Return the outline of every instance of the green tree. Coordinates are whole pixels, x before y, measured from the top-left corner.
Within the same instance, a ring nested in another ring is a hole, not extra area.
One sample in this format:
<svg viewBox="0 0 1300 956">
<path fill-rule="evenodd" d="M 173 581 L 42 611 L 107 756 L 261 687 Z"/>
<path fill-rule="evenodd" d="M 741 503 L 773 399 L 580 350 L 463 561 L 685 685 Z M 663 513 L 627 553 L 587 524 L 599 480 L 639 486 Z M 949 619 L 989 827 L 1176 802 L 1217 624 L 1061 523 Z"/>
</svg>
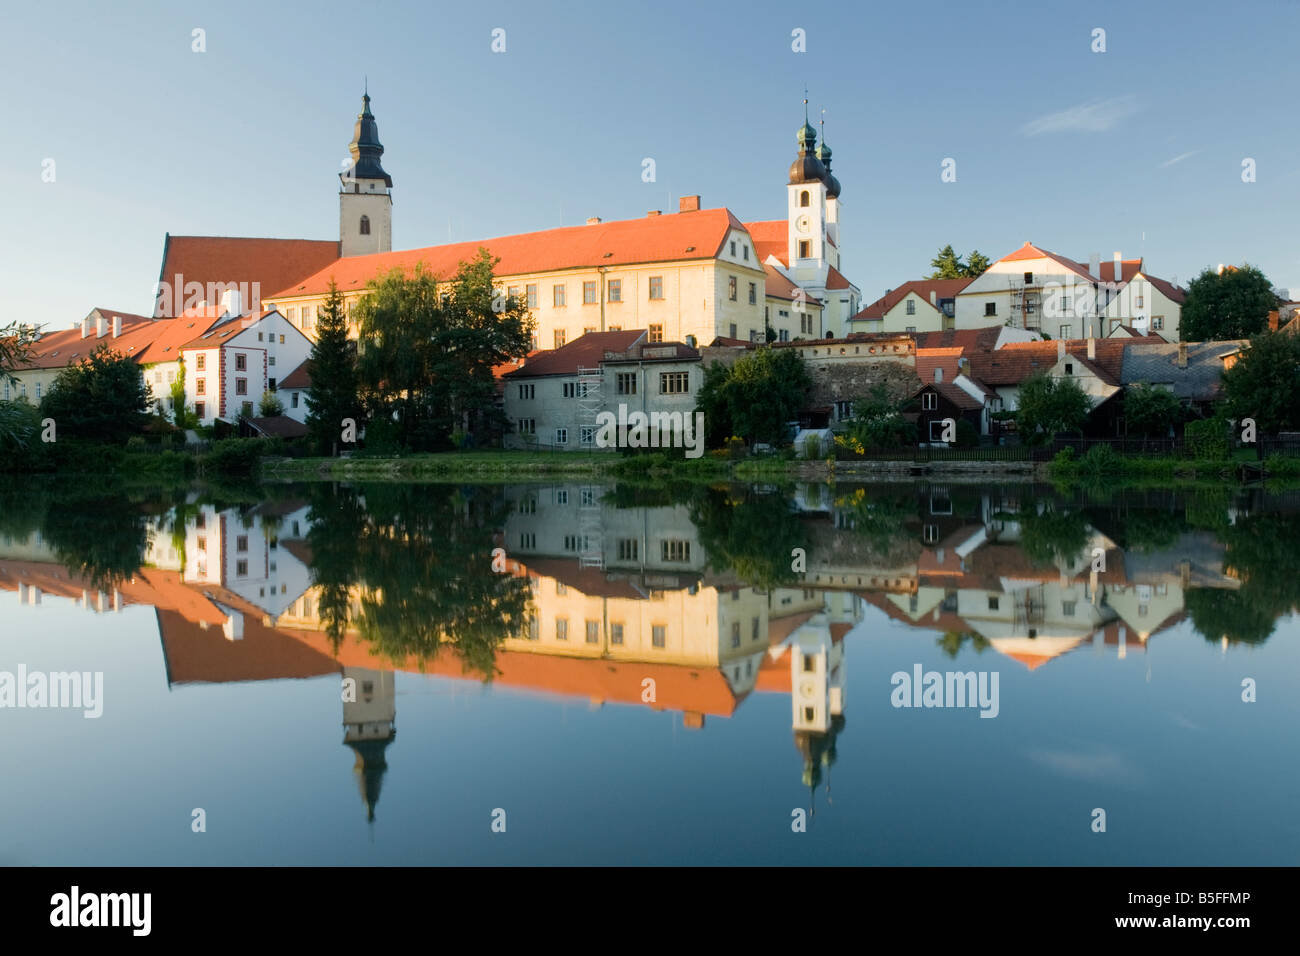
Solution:
<svg viewBox="0 0 1300 956">
<path fill-rule="evenodd" d="M 931 261 L 932 271 L 928 278 L 933 279 L 949 279 L 963 277 L 966 273 L 966 265 L 954 250 L 950 243 L 940 250 Z"/>
<path fill-rule="evenodd" d="M 990 267 L 991 263 L 989 258 L 976 250 L 974 250 L 968 255 L 965 270 L 965 275 L 972 278 L 980 276 Z"/>
<path fill-rule="evenodd" d="M 285 410 L 285 406 L 277 394 L 267 389 L 263 394 L 259 402 L 258 410 L 261 417 L 273 417 L 283 415 Z"/>
<path fill-rule="evenodd" d="M 750 442 L 784 443 L 788 438 L 788 423 L 797 418 L 812 382 L 801 355 L 794 349 L 761 348 L 740 358 L 729 367 L 716 362 L 706 371 L 704 384 L 697 398 L 696 410 L 703 413 L 707 435 L 717 444 L 732 433 Z"/>
<path fill-rule="evenodd" d="M 792 568 L 792 553 L 795 548 L 809 549 L 807 531 L 789 497 L 783 494 L 764 494 L 750 489 L 737 495 L 725 489 L 702 487 L 695 492 L 689 507 L 690 520 L 696 526 L 700 543 L 713 569 L 721 573 L 731 572 L 751 586 L 767 589 L 794 583 L 799 576 Z"/>
<path fill-rule="evenodd" d="M 903 417 L 903 410 L 910 401 L 910 397 L 899 401 L 892 400 L 885 385 L 877 383 L 868 395 L 855 403 L 853 416 L 848 425 L 849 434 L 856 438 L 866 449 L 878 449 L 917 444 L 917 426 Z"/>
<path fill-rule="evenodd" d="M 1278 300 L 1267 277 L 1256 267 L 1244 263 L 1241 267 L 1230 267 L 1219 273 L 1207 268 L 1189 283 L 1187 295 L 1182 307 L 1180 336 L 1183 340 L 1194 341 L 1236 339 L 1252 336 L 1266 329 L 1268 313 L 1278 307 Z"/>
<path fill-rule="evenodd" d="M 526 354 L 531 345 L 532 319 L 522 299 L 497 294 L 492 273 L 497 261 L 483 248 L 475 260 L 461 264 L 454 276 L 443 281 L 419 265 L 410 273 L 399 269 L 382 276 L 356 309 L 359 332 L 357 369 L 362 398 L 371 416 L 396 416 L 400 445 L 413 451 L 449 447 L 453 431 L 473 432 L 497 427 L 504 421 L 496 407 L 495 367 Z"/>
<path fill-rule="evenodd" d="M 1167 436 L 1171 427 L 1175 426 L 1183 419 L 1183 408 L 1176 396 L 1170 390 L 1145 383 L 1139 383 L 1127 388 L 1124 397 L 1124 415 L 1129 434 Z"/>
<path fill-rule="evenodd" d="M 130 358 L 114 350 L 106 343 L 98 346 L 83 360 L 61 370 L 41 405 L 42 416 L 54 419 L 60 436 L 88 439 L 123 445 L 128 438 L 143 431 L 147 419 L 148 393 L 140 367 Z"/>
<path fill-rule="evenodd" d="M 1223 373 L 1224 392 L 1229 416 L 1238 419 L 1253 418 L 1259 431 L 1265 433 L 1300 429 L 1300 335 L 1278 332 L 1264 332 L 1251 338 L 1249 346 L 1234 365 Z"/>
<path fill-rule="evenodd" d="M 306 420 L 309 442 L 318 454 L 333 454 L 342 438 L 344 421 L 349 419 L 359 424 L 361 416 L 358 388 L 356 344 L 349 339 L 347 318 L 342 295 L 332 279 L 328 295 L 318 317 L 317 334 L 309 359 L 310 387 L 306 397 L 308 412 Z"/>
<path fill-rule="evenodd" d="M 40 332 L 36 326 L 24 323 L 13 322 L 0 329 L 0 385 L 7 381 L 12 384 L 17 381 L 13 373 L 30 365 L 33 348 Z"/>
<path fill-rule="evenodd" d="M 1017 431 L 1025 442 L 1036 443 L 1048 440 L 1062 432 L 1079 432 L 1091 413 L 1091 400 L 1073 378 L 1054 379 L 1042 371 L 1025 380 L 1020 387 L 1016 417 Z"/>
</svg>

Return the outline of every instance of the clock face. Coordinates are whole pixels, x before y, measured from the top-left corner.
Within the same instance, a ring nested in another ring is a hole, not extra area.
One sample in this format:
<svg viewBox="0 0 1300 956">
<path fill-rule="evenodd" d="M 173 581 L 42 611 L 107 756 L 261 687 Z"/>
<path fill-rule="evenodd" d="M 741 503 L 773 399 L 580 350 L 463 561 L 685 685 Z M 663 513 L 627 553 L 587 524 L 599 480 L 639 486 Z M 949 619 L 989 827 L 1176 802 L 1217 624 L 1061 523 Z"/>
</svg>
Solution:
<svg viewBox="0 0 1300 956">
<path fill-rule="evenodd" d="M 811 223 L 809 217 L 806 215 L 801 215 L 796 221 L 796 228 L 801 233 L 807 233 L 810 231 Z"/>
</svg>

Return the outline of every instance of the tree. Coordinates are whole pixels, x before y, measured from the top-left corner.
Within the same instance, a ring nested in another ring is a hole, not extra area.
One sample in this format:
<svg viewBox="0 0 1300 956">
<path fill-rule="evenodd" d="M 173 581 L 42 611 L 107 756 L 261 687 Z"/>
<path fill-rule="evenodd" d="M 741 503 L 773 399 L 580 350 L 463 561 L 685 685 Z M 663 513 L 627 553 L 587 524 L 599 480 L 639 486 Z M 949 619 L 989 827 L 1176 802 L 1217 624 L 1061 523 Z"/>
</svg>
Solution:
<svg viewBox="0 0 1300 956">
<path fill-rule="evenodd" d="M 1017 431 L 1026 442 L 1035 443 L 1049 439 L 1061 432 L 1079 432 L 1091 413 L 1091 400 L 1073 378 L 1055 379 L 1041 372 L 1023 381 L 1020 388 L 1016 417 Z"/>
<path fill-rule="evenodd" d="M 310 387 L 306 396 L 308 440 L 318 454 L 333 454 L 342 435 L 345 420 L 359 421 L 361 417 L 358 389 L 356 345 L 349 339 L 347 319 L 342 295 L 332 279 L 328 295 L 318 317 L 317 334 L 309 359 Z"/>
<path fill-rule="evenodd" d="M 706 434 L 715 440 L 734 434 L 743 438 L 749 443 L 762 442 L 784 444 L 788 439 L 788 423 L 797 418 L 812 382 L 802 358 L 795 349 L 762 348 L 740 358 L 729 367 L 716 363 L 706 371 L 704 384 L 697 398 L 696 410 L 704 414 Z"/>
<path fill-rule="evenodd" d="M 408 450 L 422 450 L 450 447 L 452 432 L 494 428 L 504 422 L 496 406 L 495 366 L 526 355 L 531 346 L 532 318 L 522 299 L 497 294 L 492 273 L 497 261 L 483 248 L 475 260 L 461 264 L 453 277 L 442 281 L 419 265 L 410 273 L 399 268 L 379 278 L 373 290 L 359 302 L 356 312 L 359 330 L 357 369 L 361 396 L 370 416 L 396 417 L 398 443 Z"/>
<path fill-rule="evenodd" d="M 895 401 L 891 399 L 884 384 L 876 384 L 867 397 L 857 401 L 854 406 L 854 414 L 848 426 L 849 433 L 868 449 L 879 449 L 917 444 L 916 424 L 904 418 L 902 411 L 910 399 Z"/>
<path fill-rule="evenodd" d="M 13 373 L 29 365 L 34 344 L 39 334 L 36 325 L 14 322 L 0 329 L 0 385 L 7 381 L 13 383 L 17 381 Z"/>
<path fill-rule="evenodd" d="M 1219 273 L 1207 268 L 1189 283 L 1187 295 L 1182 307 L 1180 337 L 1185 340 L 1192 341 L 1235 339 L 1253 336 L 1266 328 L 1268 313 L 1278 307 L 1278 299 L 1269 280 L 1258 268 L 1245 264 L 1239 267 L 1229 267 Z"/>
<path fill-rule="evenodd" d="M 132 359 L 116 351 L 106 343 L 98 346 L 83 360 L 61 370 L 41 405 L 42 416 L 54 419 L 60 436 L 68 436 L 124 445 L 128 438 L 141 432 L 145 424 L 149 397 L 141 369 Z"/>
<path fill-rule="evenodd" d="M 1251 338 L 1249 346 L 1234 365 L 1223 373 L 1223 384 L 1229 416 L 1239 419 L 1254 418 L 1258 431 L 1266 433 L 1300 429 L 1300 335 L 1280 332 L 1265 332 Z"/>
<path fill-rule="evenodd" d="M 1146 436 L 1157 435 L 1164 437 L 1168 435 L 1170 428 L 1177 425 L 1183 418 L 1183 408 L 1176 396 L 1168 389 L 1156 387 L 1146 383 L 1139 383 L 1127 388 L 1124 397 L 1124 415 L 1129 433 Z"/>
<path fill-rule="evenodd" d="M 276 417 L 284 414 L 285 407 L 281 399 L 273 392 L 268 390 L 263 393 L 259 402 L 259 415 L 263 417 Z"/>
<path fill-rule="evenodd" d="M 927 277 L 931 279 L 976 278 L 989 268 L 991 261 L 976 249 L 964 261 L 954 250 L 951 244 L 947 244 L 930 262 L 934 271 Z"/>
</svg>

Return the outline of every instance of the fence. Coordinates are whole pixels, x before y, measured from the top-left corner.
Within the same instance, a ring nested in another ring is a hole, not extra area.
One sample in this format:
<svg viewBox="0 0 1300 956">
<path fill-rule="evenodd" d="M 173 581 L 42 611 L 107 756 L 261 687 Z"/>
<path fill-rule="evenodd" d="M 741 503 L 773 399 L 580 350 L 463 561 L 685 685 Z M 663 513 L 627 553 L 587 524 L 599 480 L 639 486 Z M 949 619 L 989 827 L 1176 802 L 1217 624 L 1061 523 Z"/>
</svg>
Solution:
<svg viewBox="0 0 1300 956">
<path fill-rule="evenodd" d="M 1097 446 L 1105 446 L 1125 457 L 1188 458 L 1192 456 L 1188 446 L 1182 439 L 1164 438 L 1094 438 L 1063 437 L 1040 445 L 984 445 L 970 448 L 938 447 L 926 445 L 866 448 L 861 456 L 841 448 L 836 448 L 836 459 L 847 461 L 908 461 L 916 463 L 947 461 L 997 462 L 1046 462 L 1066 448 L 1073 449 L 1076 457 L 1081 457 Z M 1263 460 L 1273 455 L 1300 456 L 1300 434 L 1285 434 L 1281 436 L 1261 437 L 1252 445 L 1239 445 L 1239 449 L 1254 450 L 1259 459 Z"/>
</svg>

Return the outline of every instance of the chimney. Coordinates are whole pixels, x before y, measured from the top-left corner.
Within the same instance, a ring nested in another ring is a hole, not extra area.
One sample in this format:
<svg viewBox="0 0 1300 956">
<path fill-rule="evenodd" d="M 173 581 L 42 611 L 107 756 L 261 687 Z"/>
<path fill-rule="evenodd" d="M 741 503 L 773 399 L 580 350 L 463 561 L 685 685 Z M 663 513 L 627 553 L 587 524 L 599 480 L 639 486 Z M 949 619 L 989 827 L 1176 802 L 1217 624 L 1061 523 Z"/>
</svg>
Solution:
<svg viewBox="0 0 1300 956">
<path fill-rule="evenodd" d="M 651 210 L 647 212 L 647 217 L 655 217 L 661 215 L 661 210 Z"/>
<path fill-rule="evenodd" d="M 1100 280 L 1101 276 L 1100 257 L 1098 253 L 1092 253 L 1090 260 L 1090 274 L 1093 279 Z"/>
<path fill-rule="evenodd" d="M 90 333 L 91 321 L 90 316 L 88 315 L 82 320 L 81 336 L 82 340 L 88 337 Z"/>
<path fill-rule="evenodd" d="M 1222 275 L 1225 268 L 1224 264 L 1220 263 L 1217 267 L 1217 273 L 1215 274 Z"/>
<path fill-rule="evenodd" d="M 1064 339 L 1058 339 L 1057 344 L 1057 357 L 1058 361 L 1066 357 L 1066 343 Z"/>
<path fill-rule="evenodd" d="M 1113 258 L 1114 266 L 1114 279 L 1117 283 L 1122 280 L 1122 260 L 1120 251 L 1116 251 Z"/>
<path fill-rule="evenodd" d="M 936 366 L 934 369 L 934 383 L 943 383 L 943 370 L 941 366 Z"/>
<path fill-rule="evenodd" d="M 96 333 L 97 337 L 104 337 L 108 330 L 108 323 L 106 318 L 101 315 L 97 317 L 96 324 Z"/>
<path fill-rule="evenodd" d="M 1279 326 L 1279 310 L 1273 310 L 1268 313 L 1268 327 L 1270 331 L 1277 331 Z"/>
<path fill-rule="evenodd" d="M 116 338 L 120 337 L 122 320 L 120 316 L 113 316 L 112 325 L 112 337 Z"/>
<path fill-rule="evenodd" d="M 684 196 L 679 199 L 679 212 L 699 211 L 701 207 L 701 199 L 700 195 L 693 195 L 689 196 Z"/>
<path fill-rule="evenodd" d="M 967 374 L 969 369 L 969 361 L 967 357 L 963 356 L 958 358 L 957 362 L 958 372 L 960 374 Z"/>
<path fill-rule="evenodd" d="M 1091 336 L 1087 340 L 1087 358 L 1092 361 L 1096 361 L 1096 338 Z"/>
<path fill-rule="evenodd" d="M 937 291 L 931 290 L 929 297 L 931 305 L 937 307 Z"/>
<path fill-rule="evenodd" d="M 226 289 L 222 294 L 221 303 L 223 315 L 232 317 L 241 314 L 241 308 L 240 293 L 238 289 Z"/>
<path fill-rule="evenodd" d="M 1182 369 L 1187 369 L 1187 343 L 1182 341 L 1178 342 L 1177 362 L 1177 366 Z"/>
<path fill-rule="evenodd" d="M 597 216 L 587 218 L 586 223 L 588 225 L 593 225 L 601 223 L 602 221 L 601 217 Z"/>
</svg>

